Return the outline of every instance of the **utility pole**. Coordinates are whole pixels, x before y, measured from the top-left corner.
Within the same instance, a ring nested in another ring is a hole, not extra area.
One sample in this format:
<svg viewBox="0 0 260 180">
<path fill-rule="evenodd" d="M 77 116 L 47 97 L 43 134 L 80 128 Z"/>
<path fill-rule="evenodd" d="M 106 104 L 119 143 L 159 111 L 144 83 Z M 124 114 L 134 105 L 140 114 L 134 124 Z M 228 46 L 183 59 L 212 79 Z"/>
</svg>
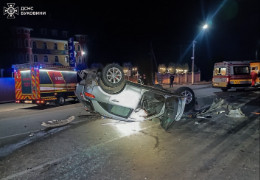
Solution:
<svg viewBox="0 0 260 180">
<path fill-rule="evenodd" d="M 195 45 L 196 41 L 194 39 L 193 44 L 192 58 L 191 56 L 192 62 L 192 84 L 194 84 L 194 67 L 195 53 Z"/>
<path fill-rule="evenodd" d="M 154 59 L 152 60 L 151 61 L 152 65 L 151 63 L 152 69 L 152 83 L 154 84 L 155 83 L 155 79 L 154 74 L 158 69 L 157 62 L 153 48 L 152 41 L 150 43 L 150 47 L 151 59 Z M 153 68 L 154 66 L 155 64 L 155 68 Z"/>
</svg>

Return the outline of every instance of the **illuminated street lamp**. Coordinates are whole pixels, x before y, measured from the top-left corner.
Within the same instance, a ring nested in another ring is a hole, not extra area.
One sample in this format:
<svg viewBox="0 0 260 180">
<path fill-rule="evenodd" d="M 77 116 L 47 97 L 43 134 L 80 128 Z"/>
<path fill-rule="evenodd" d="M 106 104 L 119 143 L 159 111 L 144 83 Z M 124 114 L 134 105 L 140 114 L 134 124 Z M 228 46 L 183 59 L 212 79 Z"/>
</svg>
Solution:
<svg viewBox="0 0 260 180">
<path fill-rule="evenodd" d="M 208 24 L 204 24 L 202 27 L 203 30 L 204 28 L 204 30 L 208 28 Z"/>
<path fill-rule="evenodd" d="M 195 46 L 196 42 L 197 41 L 193 40 L 192 49 L 193 47 L 192 54 L 192 58 L 191 56 L 192 62 L 192 84 L 194 84 L 194 68 L 195 54 Z M 204 24 L 202 27 L 203 30 L 206 30 L 208 28 L 208 24 Z"/>
</svg>

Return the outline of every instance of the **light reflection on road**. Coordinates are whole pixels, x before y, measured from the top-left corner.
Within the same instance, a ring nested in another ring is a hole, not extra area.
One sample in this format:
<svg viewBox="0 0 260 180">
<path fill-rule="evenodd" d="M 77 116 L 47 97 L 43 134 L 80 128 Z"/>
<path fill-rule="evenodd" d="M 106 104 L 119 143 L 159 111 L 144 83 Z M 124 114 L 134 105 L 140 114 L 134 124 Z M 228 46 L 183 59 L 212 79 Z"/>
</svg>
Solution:
<svg viewBox="0 0 260 180">
<path fill-rule="evenodd" d="M 127 123 L 123 123 L 115 124 L 115 125 L 117 129 L 122 135 L 127 136 L 137 133 L 141 130 L 140 123 L 141 122 L 129 122 Z"/>
</svg>

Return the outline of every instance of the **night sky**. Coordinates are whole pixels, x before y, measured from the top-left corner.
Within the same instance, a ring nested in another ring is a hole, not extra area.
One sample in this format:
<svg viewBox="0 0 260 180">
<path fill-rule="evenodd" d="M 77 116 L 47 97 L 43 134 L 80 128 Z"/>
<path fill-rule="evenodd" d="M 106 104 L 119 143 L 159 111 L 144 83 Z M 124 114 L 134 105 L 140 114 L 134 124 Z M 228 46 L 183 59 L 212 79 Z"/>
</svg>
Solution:
<svg viewBox="0 0 260 180">
<path fill-rule="evenodd" d="M 43 27 L 63 29 L 67 30 L 75 34 L 86 34 L 88 37 L 88 59 L 89 63 L 126 62 L 130 62 L 137 65 L 143 65 L 151 60 L 151 50 L 153 50 L 156 61 L 154 64 L 185 63 L 191 64 L 192 51 L 191 46 L 192 42 L 196 37 L 195 64 L 202 73 L 202 78 L 207 80 L 211 77 L 213 64 L 217 61 L 230 60 L 254 60 L 260 58 L 260 0 L 192 0 L 144 1 L 88 1 L 61 1 L 57 2 L 51 1 L 36 0 L 32 1 L 8 1 L 8 3 L 16 3 L 17 6 L 33 6 L 35 10 L 48 12 L 46 16 L 16 16 L 14 20 L 7 19 L 1 12 L 1 47 L 9 38 L 5 35 L 9 26 L 16 25 L 37 28 Z M 210 26 L 203 34 L 201 27 L 207 20 Z M 1 2 L 1 9 L 7 6 L 5 2 Z"/>
</svg>

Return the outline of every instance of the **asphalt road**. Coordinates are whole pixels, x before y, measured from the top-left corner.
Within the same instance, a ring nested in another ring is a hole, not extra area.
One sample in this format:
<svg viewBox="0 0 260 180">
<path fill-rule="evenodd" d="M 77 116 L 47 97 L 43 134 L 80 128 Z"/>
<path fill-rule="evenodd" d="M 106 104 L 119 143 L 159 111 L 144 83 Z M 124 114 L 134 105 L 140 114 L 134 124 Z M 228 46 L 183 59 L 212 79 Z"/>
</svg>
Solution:
<svg viewBox="0 0 260 180">
<path fill-rule="evenodd" d="M 4 144 L 24 136 L 26 136 L 32 133 L 41 131 L 44 128 L 41 125 L 42 122 L 56 119 L 58 120 L 65 119 L 73 115 L 78 115 L 82 112 L 84 112 L 80 103 L 72 104 L 68 102 L 66 105 L 58 107 L 52 106 L 40 107 L 36 105 L 21 104 L 9 103 L 0 105 L 0 144 L 0 148 Z"/>
<path fill-rule="evenodd" d="M 55 120 L 53 119 L 60 120 L 65 119 L 71 116 L 77 116 L 84 112 L 84 109 L 80 108 L 83 106 L 80 103 L 72 104 L 68 101 L 65 106 L 58 107 L 54 106 L 38 107 L 40 106 L 29 104 L 20 104 L 10 103 L 0 104 L 0 147 L 8 143 L 13 143 L 16 139 L 19 140 L 24 137 L 40 131 L 44 128 L 40 124 L 45 121 Z M 195 108 L 200 109 L 211 104 L 215 96 L 215 92 L 219 92 L 222 90 L 211 88 L 209 84 L 204 85 L 198 85 L 190 86 L 194 91 L 198 104 Z M 176 85 L 175 89 L 180 87 Z M 175 90 L 173 89 L 167 89 L 170 90 Z"/>
<path fill-rule="evenodd" d="M 129 123 L 121 122 L 110 119 L 103 119 L 96 115 L 91 115 L 82 110 L 79 104 L 69 104 L 62 107 L 53 107 L 46 109 L 26 108 L 7 112 L 11 115 L 10 119 L 14 118 L 18 113 L 23 121 L 34 115 L 39 118 L 30 121 L 43 120 L 45 116 L 51 119 L 55 117 L 64 118 L 69 115 L 75 115 L 76 119 L 68 126 L 47 130 L 41 130 L 34 133 L 28 134 L 15 144 L 5 146 L 0 148 L 2 155 L 13 149 L 20 148 L 7 156 L 0 159 L 0 178 L 5 179 L 101 179 L 199 179 L 259 179 L 259 115 L 260 111 L 259 104 L 259 91 L 247 91 L 245 92 L 216 92 L 215 94 L 218 99 L 215 106 L 203 112 L 199 116 L 191 118 L 184 118 L 167 131 L 165 131 L 160 127 L 158 119 L 137 123 Z M 245 117 L 236 118 L 227 116 L 229 109 L 237 109 L 240 108 Z M 6 111 L 1 113 L 1 123 L 8 119 Z"/>
</svg>

